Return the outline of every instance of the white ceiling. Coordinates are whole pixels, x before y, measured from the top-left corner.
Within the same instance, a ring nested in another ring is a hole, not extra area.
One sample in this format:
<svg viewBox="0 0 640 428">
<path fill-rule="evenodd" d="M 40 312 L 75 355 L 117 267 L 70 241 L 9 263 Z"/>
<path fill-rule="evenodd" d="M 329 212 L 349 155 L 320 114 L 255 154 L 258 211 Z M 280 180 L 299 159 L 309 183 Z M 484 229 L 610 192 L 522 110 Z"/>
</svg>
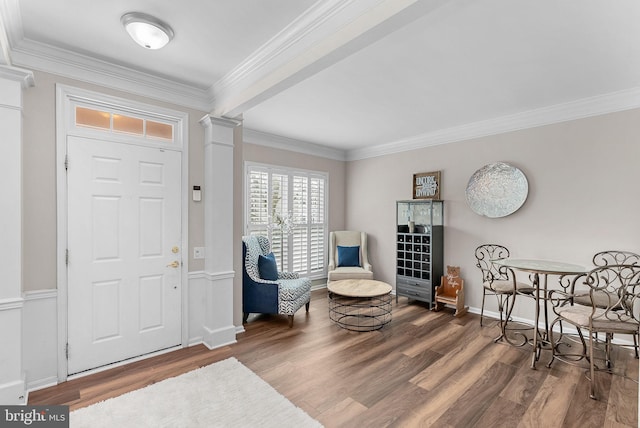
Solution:
<svg viewBox="0 0 640 428">
<path fill-rule="evenodd" d="M 114 0 L 107 2 L 83 0 L 0 0 L 2 58 L 0 64 L 52 72 L 231 117 L 242 115 L 248 140 L 318 152 L 332 157 L 353 159 L 640 106 L 640 2 L 636 0 L 327 0 L 183 0 Z M 131 11 L 146 12 L 170 24 L 176 35 L 170 44 L 159 51 L 144 50 L 131 40 L 120 24 L 120 16 Z"/>
</svg>

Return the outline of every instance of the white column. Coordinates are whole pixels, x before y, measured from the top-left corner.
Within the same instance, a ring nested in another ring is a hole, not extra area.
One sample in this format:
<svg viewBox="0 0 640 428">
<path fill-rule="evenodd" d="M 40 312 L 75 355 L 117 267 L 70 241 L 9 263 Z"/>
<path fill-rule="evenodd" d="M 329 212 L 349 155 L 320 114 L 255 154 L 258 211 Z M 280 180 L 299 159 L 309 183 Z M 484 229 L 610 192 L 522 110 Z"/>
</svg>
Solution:
<svg viewBox="0 0 640 428">
<path fill-rule="evenodd" d="M 233 281 L 235 274 L 233 268 L 233 220 L 234 216 L 233 203 L 233 147 L 234 129 L 242 123 L 236 120 L 218 118 L 207 115 L 199 121 L 205 128 L 204 157 L 204 182 L 202 191 L 204 207 L 205 251 L 205 274 L 207 281 L 205 296 L 205 314 L 203 330 L 203 342 L 211 349 L 235 342 L 235 327 L 233 323 Z"/>
<path fill-rule="evenodd" d="M 0 211 L 2 215 L 2 236 L 0 250 L 0 270 L 2 277 L 0 284 L 0 355 L 0 403 L 5 405 L 16 404 L 24 404 L 26 399 L 24 375 L 22 371 L 22 312 L 23 308 L 21 266 L 22 244 L 21 238 L 22 226 L 22 216 L 21 212 L 22 200 L 22 89 L 34 85 L 32 72 L 11 67 L 0 66 L 0 145 L 2 153 L 0 157 L 0 169 L 3 179 L 0 188 Z"/>
</svg>

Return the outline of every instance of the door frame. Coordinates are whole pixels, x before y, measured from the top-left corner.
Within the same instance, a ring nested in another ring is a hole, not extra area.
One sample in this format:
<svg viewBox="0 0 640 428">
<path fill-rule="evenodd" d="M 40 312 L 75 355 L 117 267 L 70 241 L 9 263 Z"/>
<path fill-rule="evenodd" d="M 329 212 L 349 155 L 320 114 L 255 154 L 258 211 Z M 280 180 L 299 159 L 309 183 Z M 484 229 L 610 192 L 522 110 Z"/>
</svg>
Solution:
<svg viewBox="0 0 640 428">
<path fill-rule="evenodd" d="M 188 233 L 189 182 L 188 129 L 188 113 L 156 106 L 61 84 L 56 84 L 56 177 L 57 199 L 57 316 L 58 338 L 57 342 L 58 372 L 58 382 L 67 381 L 68 373 L 67 355 L 68 291 L 67 256 L 68 211 L 66 160 L 67 136 L 76 136 L 177 151 L 181 151 L 181 227 L 182 231 L 181 242 L 182 247 L 181 298 L 181 347 L 188 346 L 188 264 L 189 260 Z M 171 123 L 174 127 L 174 141 L 169 143 L 126 134 L 119 134 L 108 131 L 75 126 L 74 110 L 77 105 L 110 112 L 118 112 L 148 119 Z M 73 167 L 71 161 L 68 167 Z"/>
</svg>

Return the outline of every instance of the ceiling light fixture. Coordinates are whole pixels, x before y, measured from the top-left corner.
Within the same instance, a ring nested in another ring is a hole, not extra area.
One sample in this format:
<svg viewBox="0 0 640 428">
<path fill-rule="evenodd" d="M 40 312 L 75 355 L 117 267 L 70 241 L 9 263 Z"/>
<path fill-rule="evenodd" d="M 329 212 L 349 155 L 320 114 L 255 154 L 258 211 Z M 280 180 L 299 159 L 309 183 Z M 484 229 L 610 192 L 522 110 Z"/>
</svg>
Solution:
<svg viewBox="0 0 640 428">
<path fill-rule="evenodd" d="M 166 45 L 173 37 L 174 33 L 170 26 L 158 19 L 147 14 L 136 12 L 132 12 L 126 14 L 121 17 L 121 22 L 133 40 L 141 46 L 148 49 L 159 49 Z"/>
</svg>

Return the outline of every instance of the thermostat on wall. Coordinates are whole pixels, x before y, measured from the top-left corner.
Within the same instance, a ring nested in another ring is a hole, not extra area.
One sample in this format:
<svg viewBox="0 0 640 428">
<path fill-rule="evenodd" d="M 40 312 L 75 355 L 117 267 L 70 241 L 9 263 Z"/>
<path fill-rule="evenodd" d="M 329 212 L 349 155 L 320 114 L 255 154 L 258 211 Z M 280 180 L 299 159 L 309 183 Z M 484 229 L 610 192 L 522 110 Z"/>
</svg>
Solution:
<svg viewBox="0 0 640 428">
<path fill-rule="evenodd" d="M 195 202 L 201 201 L 201 186 L 193 186 L 193 201 L 197 201 Z"/>
</svg>

